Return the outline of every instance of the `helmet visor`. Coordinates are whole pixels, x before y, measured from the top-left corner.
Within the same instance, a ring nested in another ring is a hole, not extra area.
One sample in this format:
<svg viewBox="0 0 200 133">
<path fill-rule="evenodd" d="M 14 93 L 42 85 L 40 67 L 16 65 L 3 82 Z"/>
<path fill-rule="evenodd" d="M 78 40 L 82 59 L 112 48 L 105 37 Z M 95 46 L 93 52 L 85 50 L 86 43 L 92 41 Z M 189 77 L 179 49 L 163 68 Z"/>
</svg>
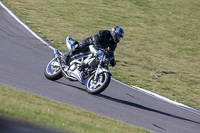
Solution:
<svg viewBox="0 0 200 133">
<path fill-rule="evenodd" d="M 122 40 L 123 36 L 120 34 L 118 34 L 117 37 L 118 42 L 120 42 Z"/>
</svg>

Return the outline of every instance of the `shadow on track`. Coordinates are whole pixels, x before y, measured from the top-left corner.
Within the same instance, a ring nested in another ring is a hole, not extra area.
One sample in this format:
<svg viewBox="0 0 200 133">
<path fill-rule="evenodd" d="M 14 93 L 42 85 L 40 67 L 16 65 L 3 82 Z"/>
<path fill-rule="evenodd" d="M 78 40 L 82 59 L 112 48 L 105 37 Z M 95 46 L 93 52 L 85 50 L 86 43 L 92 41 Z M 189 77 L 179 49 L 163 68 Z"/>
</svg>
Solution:
<svg viewBox="0 0 200 133">
<path fill-rule="evenodd" d="M 157 110 L 147 107 L 143 106 L 144 105 L 137 104 L 132 102 L 119 99 L 115 98 L 102 94 L 97 94 L 99 95 L 91 95 L 94 96 L 97 98 L 100 97 L 98 98 L 102 98 L 112 101 L 126 105 L 133 107 L 134 107 L 145 110 L 161 114 L 167 116 L 172 117 L 174 118 L 183 120 L 191 122 L 198 124 L 200 124 L 200 122 L 192 121 L 194 120 L 189 120 L 189 119 L 178 116 L 171 114 L 167 113 Z M 58 81 L 53 81 L 67 86 L 73 87 L 82 91 L 87 92 L 86 89 L 82 88 L 72 85 Z M 133 98 L 134 98 L 134 96 L 127 94 L 129 96 Z"/>
<path fill-rule="evenodd" d="M 112 101 L 126 105 L 137 108 L 144 110 L 145 110 L 157 113 L 171 117 L 178 119 L 179 119 L 191 122 L 198 124 L 200 124 L 200 122 L 192 121 L 194 120 L 189 120 L 189 119 L 178 116 L 171 114 L 167 113 L 157 110 L 147 107 L 143 106 L 144 105 L 137 104 L 132 102 L 119 99 L 108 96 L 106 95 L 100 94 L 96 96 L 99 97 Z"/>
<path fill-rule="evenodd" d="M 87 92 L 86 89 L 78 87 L 74 85 L 69 84 L 58 81 L 52 81 L 54 82 L 68 86 L 78 89 L 82 91 Z"/>
</svg>

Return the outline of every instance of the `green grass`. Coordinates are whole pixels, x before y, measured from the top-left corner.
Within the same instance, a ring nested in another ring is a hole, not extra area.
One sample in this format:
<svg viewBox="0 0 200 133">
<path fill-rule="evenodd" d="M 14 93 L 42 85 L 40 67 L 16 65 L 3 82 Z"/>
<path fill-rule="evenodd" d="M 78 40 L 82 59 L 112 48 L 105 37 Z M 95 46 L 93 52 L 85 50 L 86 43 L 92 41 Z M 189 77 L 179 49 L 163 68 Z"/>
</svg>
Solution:
<svg viewBox="0 0 200 133">
<path fill-rule="evenodd" d="M 76 133 L 123 133 L 149 133 L 149 131 L 123 123 L 123 122 L 107 118 L 93 113 L 73 106 L 56 102 L 48 99 L 25 92 L 20 91 L 13 89 L 0 85 L 0 117 L 5 117 L 6 116 L 13 119 L 17 119 L 29 122 L 30 123 L 37 123 L 37 125 L 45 127 L 49 127 L 64 131 L 68 131 Z"/>
<path fill-rule="evenodd" d="M 47 41 L 60 50 L 67 51 L 67 47 L 65 45 L 65 38 L 69 35 L 79 41 L 94 34 L 99 30 L 106 29 L 110 30 L 113 26 L 118 25 L 124 29 L 125 33 L 125 37 L 119 45 L 115 53 L 115 57 L 117 62 L 117 69 L 111 69 L 114 78 L 130 85 L 138 86 L 179 102 L 183 103 L 197 109 L 200 109 L 200 100 L 199 96 L 200 92 L 200 24 L 199 17 L 200 19 L 200 0 L 114 0 L 61 0 L 57 1 L 53 0 L 2 0 L 12 11 L 34 31 Z"/>
</svg>

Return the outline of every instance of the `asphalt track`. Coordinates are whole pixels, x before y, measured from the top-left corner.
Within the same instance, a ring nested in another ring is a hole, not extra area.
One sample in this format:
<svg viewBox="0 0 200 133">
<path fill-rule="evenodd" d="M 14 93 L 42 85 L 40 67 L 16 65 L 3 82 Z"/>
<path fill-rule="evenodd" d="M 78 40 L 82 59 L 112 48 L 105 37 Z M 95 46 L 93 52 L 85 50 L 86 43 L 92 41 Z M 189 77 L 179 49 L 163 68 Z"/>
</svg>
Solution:
<svg viewBox="0 0 200 133">
<path fill-rule="evenodd" d="M 53 56 L 53 51 L 29 32 L 20 24 L 6 11 L 0 6 L 0 84 L 2 84 L 13 88 L 31 93 L 54 100 L 64 103 L 70 104 L 96 113 L 111 118 L 121 120 L 129 124 L 142 127 L 154 132 L 163 133 L 200 133 L 200 115 L 187 110 L 157 99 L 144 93 L 123 85 L 113 80 L 107 89 L 101 94 L 95 96 L 87 93 L 84 86 L 77 82 L 71 82 L 63 78 L 57 81 L 53 81 L 47 80 L 44 76 L 44 67 Z"/>
</svg>

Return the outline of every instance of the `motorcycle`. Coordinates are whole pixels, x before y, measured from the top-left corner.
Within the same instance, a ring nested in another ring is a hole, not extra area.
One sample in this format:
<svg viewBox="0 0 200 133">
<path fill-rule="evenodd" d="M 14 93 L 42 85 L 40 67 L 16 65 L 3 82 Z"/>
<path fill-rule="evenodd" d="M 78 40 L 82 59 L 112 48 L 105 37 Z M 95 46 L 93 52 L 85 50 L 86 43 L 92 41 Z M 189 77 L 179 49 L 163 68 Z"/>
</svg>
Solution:
<svg viewBox="0 0 200 133">
<path fill-rule="evenodd" d="M 86 89 L 88 93 L 93 94 L 98 94 L 102 92 L 107 88 L 110 83 L 112 74 L 109 70 L 110 61 L 114 58 L 109 58 L 106 56 L 110 49 L 109 47 L 105 49 L 99 48 L 97 48 L 90 44 L 89 48 L 89 52 L 83 53 L 78 54 L 70 57 L 70 61 L 67 65 L 65 62 L 65 55 L 68 53 L 63 53 L 60 51 L 56 49 L 54 49 L 54 58 L 50 60 L 50 62 L 46 65 L 44 73 L 45 77 L 50 80 L 57 80 L 63 77 L 63 76 L 67 79 L 71 81 L 79 81 L 81 84 L 86 85 Z M 72 50 L 74 48 L 76 40 L 73 40 L 69 35 L 66 39 L 66 43 L 68 50 Z"/>
</svg>

